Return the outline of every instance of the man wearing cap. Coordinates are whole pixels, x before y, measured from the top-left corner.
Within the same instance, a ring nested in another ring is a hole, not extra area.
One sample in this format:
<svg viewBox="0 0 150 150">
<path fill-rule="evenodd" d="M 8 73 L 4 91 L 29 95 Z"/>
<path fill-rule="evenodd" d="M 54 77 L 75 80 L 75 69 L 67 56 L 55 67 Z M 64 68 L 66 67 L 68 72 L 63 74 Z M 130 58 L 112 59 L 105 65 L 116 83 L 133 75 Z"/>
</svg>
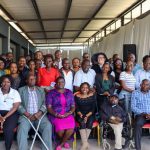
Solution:
<svg viewBox="0 0 150 150">
<path fill-rule="evenodd" d="M 121 150 L 122 148 L 122 136 L 123 124 L 126 120 L 126 114 L 124 110 L 123 110 L 121 106 L 118 105 L 118 103 L 119 99 L 117 94 L 112 94 L 114 95 L 111 95 L 108 101 L 108 102 L 103 104 L 101 109 L 102 111 L 102 120 L 106 121 L 112 128 L 114 132 L 115 136 L 115 150 Z"/>
</svg>

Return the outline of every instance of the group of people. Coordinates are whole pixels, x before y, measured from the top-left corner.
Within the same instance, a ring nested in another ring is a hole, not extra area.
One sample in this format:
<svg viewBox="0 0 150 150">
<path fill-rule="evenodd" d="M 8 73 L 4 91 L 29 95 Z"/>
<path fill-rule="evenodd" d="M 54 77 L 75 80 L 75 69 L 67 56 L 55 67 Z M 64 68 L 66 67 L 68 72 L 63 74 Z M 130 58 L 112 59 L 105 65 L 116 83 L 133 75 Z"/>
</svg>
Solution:
<svg viewBox="0 0 150 150">
<path fill-rule="evenodd" d="M 44 56 L 41 51 L 36 51 L 33 59 L 29 56 L 25 57 L 21 56 L 16 64 L 13 60 L 14 55 L 10 52 L 0 57 L 0 75 L 1 79 L 0 98 L 0 117 L 1 129 L 3 130 L 6 150 L 10 150 L 14 136 L 14 130 L 17 126 L 17 141 L 19 150 L 28 150 L 28 133 L 31 128 L 30 120 L 36 127 L 41 117 L 42 119 L 39 128 L 39 132 L 41 132 L 42 138 L 49 150 L 53 150 L 52 139 L 52 135 L 56 134 L 59 141 L 56 146 L 56 150 L 61 150 L 63 146 L 67 149 L 71 148 L 68 141 L 75 131 L 76 121 L 79 125 L 79 131 L 82 143 L 81 150 L 89 149 L 88 139 L 90 135 L 93 123 L 96 118 L 97 113 L 99 116 L 99 121 L 106 121 L 113 129 L 115 136 L 115 150 L 122 150 L 122 135 L 123 125 L 127 118 L 127 113 L 134 113 L 135 122 L 134 126 L 135 146 L 136 150 L 141 150 L 141 143 L 142 127 L 146 122 L 150 122 L 150 55 L 143 56 L 143 66 L 136 63 L 136 56 L 129 52 L 126 63 L 122 61 L 118 54 L 114 54 L 112 58 L 108 59 L 104 53 L 97 53 L 93 55 L 91 59 L 88 53 L 83 53 L 82 62 L 77 57 L 72 60 L 72 66 L 68 58 L 62 58 L 62 54 L 60 50 L 57 50 L 54 55 L 48 54 Z M 123 99 L 124 103 L 124 108 L 119 105 L 119 99 Z M 42 145 L 42 149 L 44 150 L 46 146 Z"/>
</svg>

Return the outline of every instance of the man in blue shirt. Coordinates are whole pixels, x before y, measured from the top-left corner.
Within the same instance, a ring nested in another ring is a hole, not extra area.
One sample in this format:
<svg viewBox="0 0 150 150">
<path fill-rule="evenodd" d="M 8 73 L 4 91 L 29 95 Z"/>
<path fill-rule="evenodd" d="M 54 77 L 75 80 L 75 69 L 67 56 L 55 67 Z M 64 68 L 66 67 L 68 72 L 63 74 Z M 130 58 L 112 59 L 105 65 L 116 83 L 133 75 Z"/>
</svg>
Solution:
<svg viewBox="0 0 150 150">
<path fill-rule="evenodd" d="M 137 90 L 132 93 L 131 102 L 131 108 L 135 115 L 135 125 L 134 129 L 135 133 L 134 131 L 135 141 L 135 146 L 136 150 L 141 150 L 141 142 L 142 128 L 145 123 L 150 123 L 150 81 L 148 79 L 144 79 L 141 84 L 141 89 L 139 90 Z"/>
</svg>

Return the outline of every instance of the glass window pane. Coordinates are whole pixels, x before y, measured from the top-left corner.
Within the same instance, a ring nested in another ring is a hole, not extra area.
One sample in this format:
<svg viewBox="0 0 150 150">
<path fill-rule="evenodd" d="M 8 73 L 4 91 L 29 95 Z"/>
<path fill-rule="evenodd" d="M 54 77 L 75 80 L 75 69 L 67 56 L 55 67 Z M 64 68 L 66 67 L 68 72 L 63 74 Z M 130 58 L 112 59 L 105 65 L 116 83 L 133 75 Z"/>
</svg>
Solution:
<svg viewBox="0 0 150 150">
<path fill-rule="evenodd" d="M 121 28 L 121 19 L 120 19 L 116 21 L 116 28 L 117 30 L 120 26 Z"/>
<path fill-rule="evenodd" d="M 141 6 L 139 4 L 139 6 L 133 9 L 132 12 L 132 18 L 136 18 L 141 15 Z"/>
<path fill-rule="evenodd" d="M 146 1 L 142 3 L 142 13 L 144 13 L 150 10 L 150 0 L 146 0 Z"/>
<path fill-rule="evenodd" d="M 131 21 L 131 12 L 127 13 L 124 17 L 124 24 L 125 24 Z"/>
</svg>

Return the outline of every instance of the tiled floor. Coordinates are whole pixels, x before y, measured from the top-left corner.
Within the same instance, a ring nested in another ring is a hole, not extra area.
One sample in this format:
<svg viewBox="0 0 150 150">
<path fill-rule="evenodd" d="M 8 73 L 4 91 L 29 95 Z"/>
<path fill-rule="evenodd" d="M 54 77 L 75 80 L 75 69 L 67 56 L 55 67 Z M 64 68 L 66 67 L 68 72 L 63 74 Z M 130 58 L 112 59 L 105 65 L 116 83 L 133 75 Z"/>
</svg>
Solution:
<svg viewBox="0 0 150 150">
<path fill-rule="evenodd" d="M 150 137 L 143 137 L 142 140 L 142 150 L 150 150 Z M 98 147 L 97 145 L 97 141 L 93 139 L 92 139 L 89 141 L 90 145 L 90 150 L 103 150 L 102 147 Z M 40 150 L 40 145 L 41 143 L 37 141 L 36 142 L 34 146 L 33 150 Z M 4 146 L 4 142 L 2 140 L 0 143 L 0 150 L 5 150 Z M 15 141 L 12 146 L 12 149 L 10 150 L 17 150 L 17 145 Z M 77 143 L 77 150 L 79 150 L 80 146 L 80 140 L 78 140 Z M 31 141 L 28 143 L 31 144 Z M 113 150 L 113 146 L 112 147 L 111 145 L 112 149 Z M 64 148 L 63 150 L 65 150 Z M 126 150 L 128 150 L 127 148 Z"/>
</svg>

